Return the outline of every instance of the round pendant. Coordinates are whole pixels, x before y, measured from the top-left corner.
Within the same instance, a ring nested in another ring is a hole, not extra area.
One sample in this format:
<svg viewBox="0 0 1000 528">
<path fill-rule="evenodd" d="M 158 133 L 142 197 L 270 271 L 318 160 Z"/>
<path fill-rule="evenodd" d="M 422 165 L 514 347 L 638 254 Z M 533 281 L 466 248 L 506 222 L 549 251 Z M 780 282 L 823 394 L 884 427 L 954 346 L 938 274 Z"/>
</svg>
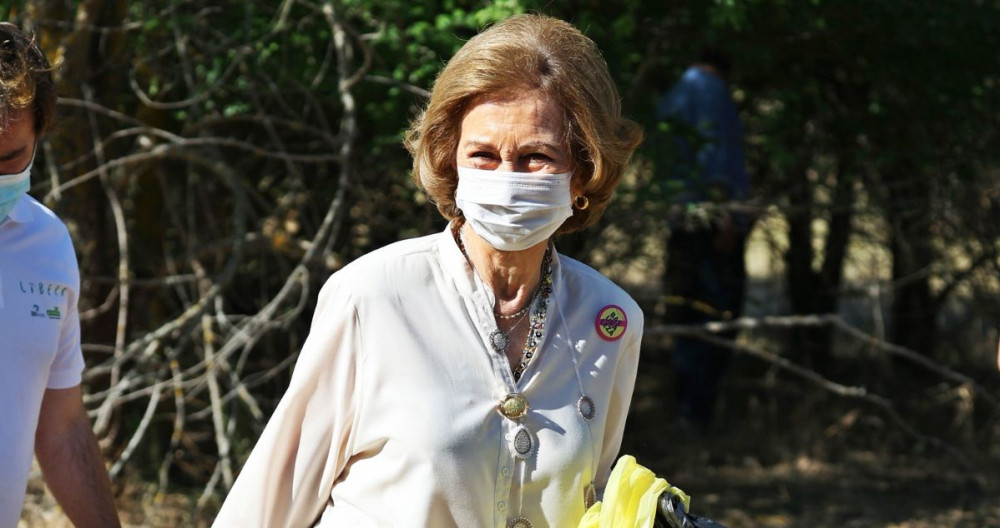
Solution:
<svg viewBox="0 0 1000 528">
<path fill-rule="evenodd" d="M 580 397 L 577 403 L 577 411 L 580 416 L 587 421 L 592 420 L 596 414 L 596 406 L 592 399 L 585 395 Z"/>
<path fill-rule="evenodd" d="M 596 489 L 592 481 L 587 486 L 585 490 L 585 504 L 588 509 L 596 502 Z"/>
<path fill-rule="evenodd" d="M 523 460 L 530 458 L 533 454 L 536 447 L 536 443 L 534 437 L 526 427 L 522 426 L 518 428 L 511 441 L 511 447 L 516 458 Z"/>
<path fill-rule="evenodd" d="M 509 521 L 507 525 L 508 528 L 532 528 L 531 522 L 527 519 L 523 517 L 518 517 Z"/>
<path fill-rule="evenodd" d="M 503 401 L 499 404 L 498 409 L 501 414 L 507 418 L 513 420 L 518 420 L 525 416 L 529 409 L 529 405 L 528 401 L 522 394 L 512 393 L 506 396 Z"/>
<path fill-rule="evenodd" d="M 489 338 L 491 346 L 496 354 L 506 354 L 508 348 L 509 342 L 508 336 L 498 330 L 494 330 L 490 335 Z"/>
</svg>

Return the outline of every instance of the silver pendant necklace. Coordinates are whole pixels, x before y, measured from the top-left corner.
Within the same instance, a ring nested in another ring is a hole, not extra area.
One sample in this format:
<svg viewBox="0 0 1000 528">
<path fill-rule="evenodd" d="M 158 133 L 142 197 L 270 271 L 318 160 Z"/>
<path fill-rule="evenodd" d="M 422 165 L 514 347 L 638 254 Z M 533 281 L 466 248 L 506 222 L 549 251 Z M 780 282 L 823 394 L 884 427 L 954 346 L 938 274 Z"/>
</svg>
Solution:
<svg viewBox="0 0 1000 528">
<path fill-rule="evenodd" d="M 495 353 L 505 356 L 509 349 L 509 336 L 520 324 L 528 314 L 528 310 L 534 302 L 535 298 L 534 296 L 525 306 L 522 310 L 518 310 L 521 314 L 515 323 L 505 332 L 498 327 L 489 335 L 490 344 Z M 504 316 L 497 316 L 504 320 Z"/>
<path fill-rule="evenodd" d="M 538 286 L 528 303 L 512 315 L 503 315 L 494 311 L 494 317 L 503 320 L 508 320 L 517 317 L 517 322 L 506 332 L 502 331 L 498 326 L 489 334 L 489 343 L 495 353 L 505 358 L 509 350 L 510 342 L 509 336 L 529 313 L 532 305 L 537 305 L 531 317 L 527 335 L 518 364 L 511 369 L 515 382 L 519 381 L 528 365 L 537 353 L 538 346 L 544 333 L 548 307 L 549 298 L 552 293 L 552 247 L 548 246 L 543 256 L 541 274 Z M 459 228 L 453 232 L 454 239 L 466 260 L 471 263 Z"/>
</svg>

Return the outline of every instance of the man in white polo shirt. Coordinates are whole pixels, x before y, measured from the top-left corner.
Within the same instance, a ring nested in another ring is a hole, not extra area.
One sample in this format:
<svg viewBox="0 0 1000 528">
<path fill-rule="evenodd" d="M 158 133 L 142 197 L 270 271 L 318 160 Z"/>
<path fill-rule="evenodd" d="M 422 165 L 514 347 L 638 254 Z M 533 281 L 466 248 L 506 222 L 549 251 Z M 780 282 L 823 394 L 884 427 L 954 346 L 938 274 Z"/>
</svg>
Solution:
<svg viewBox="0 0 1000 528">
<path fill-rule="evenodd" d="M 16 528 L 20 515 L 33 453 L 37 456 L 48 486 L 75 527 L 119 527 L 105 467 L 82 402 L 80 385 L 83 366 L 77 305 L 80 283 L 75 255 L 67 229 L 53 213 L 26 194 L 38 139 L 50 127 L 56 102 L 50 66 L 35 42 L 10 23 L 0 23 L 0 528 Z"/>
</svg>

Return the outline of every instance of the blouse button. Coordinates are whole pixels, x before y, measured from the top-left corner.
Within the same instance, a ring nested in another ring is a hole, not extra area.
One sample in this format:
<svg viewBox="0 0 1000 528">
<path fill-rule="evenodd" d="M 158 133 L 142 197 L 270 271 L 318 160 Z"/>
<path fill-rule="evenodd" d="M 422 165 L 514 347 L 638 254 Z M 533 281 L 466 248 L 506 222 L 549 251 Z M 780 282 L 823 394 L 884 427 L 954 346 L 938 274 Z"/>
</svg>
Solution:
<svg viewBox="0 0 1000 528">
<path fill-rule="evenodd" d="M 506 466 L 504 466 L 501 470 L 501 474 L 506 477 L 507 476 L 509 475 L 510 471 L 508 467 Z"/>
<path fill-rule="evenodd" d="M 497 503 L 497 507 L 499 511 L 503 511 L 505 509 L 506 505 L 505 501 L 502 500 Z"/>
</svg>

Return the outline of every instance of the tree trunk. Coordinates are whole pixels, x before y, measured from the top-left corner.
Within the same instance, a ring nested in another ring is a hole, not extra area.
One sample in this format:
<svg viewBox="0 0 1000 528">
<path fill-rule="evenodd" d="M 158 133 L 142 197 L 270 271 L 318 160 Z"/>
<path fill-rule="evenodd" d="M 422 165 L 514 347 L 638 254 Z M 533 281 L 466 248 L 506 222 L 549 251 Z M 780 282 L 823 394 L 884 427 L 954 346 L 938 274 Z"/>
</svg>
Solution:
<svg viewBox="0 0 1000 528">
<path fill-rule="evenodd" d="M 786 254 L 787 277 L 792 311 L 796 314 L 817 314 L 836 313 L 839 306 L 839 290 L 851 227 L 853 192 L 853 183 L 843 170 L 838 174 L 827 235 L 824 242 L 824 258 L 818 269 L 814 265 L 815 256 L 812 225 L 817 213 L 813 198 L 813 184 L 808 180 L 804 166 L 798 173 L 801 177 L 799 183 L 793 186 L 789 194 L 793 209 L 788 215 L 789 227 L 789 248 Z M 830 368 L 834 335 L 831 329 L 825 327 L 796 329 L 793 333 L 793 356 L 820 372 L 827 372 Z"/>
<path fill-rule="evenodd" d="M 927 354 L 934 350 L 937 337 L 936 320 L 939 307 L 934 301 L 931 291 L 929 270 L 936 257 L 930 228 L 931 190 L 929 178 L 919 174 L 910 160 L 902 160 L 887 169 L 886 175 L 888 198 L 886 212 L 891 235 L 890 247 L 893 261 L 892 276 L 894 287 L 892 296 L 890 338 L 893 343 Z"/>
</svg>

